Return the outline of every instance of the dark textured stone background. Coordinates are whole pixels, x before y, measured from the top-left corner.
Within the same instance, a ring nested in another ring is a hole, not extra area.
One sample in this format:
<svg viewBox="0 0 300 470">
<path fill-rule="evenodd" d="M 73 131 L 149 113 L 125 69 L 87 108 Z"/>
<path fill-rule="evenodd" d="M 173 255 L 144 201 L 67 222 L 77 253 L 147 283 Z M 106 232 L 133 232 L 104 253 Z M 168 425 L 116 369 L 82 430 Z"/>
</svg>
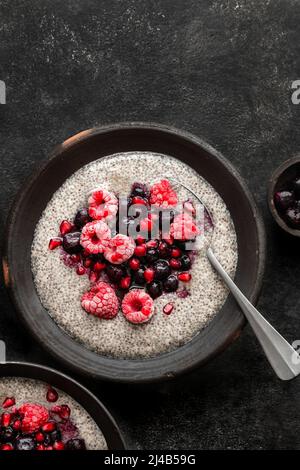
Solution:
<svg viewBox="0 0 300 470">
<path fill-rule="evenodd" d="M 300 337 L 300 263 L 299 242 L 288 242 L 278 234 L 266 207 L 266 185 L 271 172 L 281 162 L 297 152 L 300 144 L 300 107 L 291 104 L 291 81 L 300 78 L 300 6 L 297 0 L 231 0 L 225 1 L 181 0 L 0 0 L 0 78 L 7 83 L 7 104 L 0 107 L 0 152 L 1 230 L 4 226 L 12 199 L 37 162 L 45 158 L 54 145 L 80 130 L 104 123 L 134 120 L 155 121 L 176 126 L 201 136 L 223 153 L 240 171 L 247 181 L 263 213 L 268 237 L 267 268 L 259 307 L 279 330 L 291 341 Z M 134 448 L 191 449 L 265 449 L 300 448 L 300 378 L 288 383 L 279 382 L 270 369 L 248 326 L 238 341 L 209 365 L 178 381 L 160 386 L 136 387 L 102 384 L 97 387 L 97 393 L 117 416 L 125 434 Z M 8 344 L 8 358 L 40 362 L 62 368 L 43 352 L 11 319 L 13 307 L 2 285 L 1 290 L 0 335 Z"/>
</svg>

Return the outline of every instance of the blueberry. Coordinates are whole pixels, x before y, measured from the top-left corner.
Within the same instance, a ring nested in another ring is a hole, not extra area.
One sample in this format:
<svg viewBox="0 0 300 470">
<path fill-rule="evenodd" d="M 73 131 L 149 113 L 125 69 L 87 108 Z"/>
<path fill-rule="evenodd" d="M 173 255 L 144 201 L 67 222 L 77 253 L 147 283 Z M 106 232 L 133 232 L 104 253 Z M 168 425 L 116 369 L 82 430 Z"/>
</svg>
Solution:
<svg viewBox="0 0 300 470">
<path fill-rule="evenodd" d="M 300 178 L 297 178 L 293 183 L 293 187 L 295 194 L 296 198 L 300 199 Z"/>
<path fill-rule="evenodd" d="M 109 278 L 112 282 L 119 282 L 123 276 L 125 271 L 123 267 L 109 264 L 106 269 L 106 272 Z"/>
<path fill-rule="evenodd" d="M 158 281 L 154 281 L 148 284 L 147 285 L 147 291 L 152 298 L 154 299 L 158 297 L 162 294 L 162 284 Z"/>
<path fill-rule="evenodd" d="M 274 201 L 276 206 L 278 210 L 282 212 L 286 210 L 292 206 L 295 201 L 293 192 L 289 191 L 280 191 L 275 193 L 274 197 Z M 299 179 L 299 183 L 300 185 L 300 181 Z"/>
<path fill-rule="evenodd" d="M 181 263 L 181 269 L 185 271 L 190 269 L 191 267 L 191 260 L 189 256 L 187 255 L 182 255 L 180 259 Z"/>
<path fill-rule="evenodd" d="M 158 260 L 159 256 L 159 251 L 157 249 L 153 248 L 149 248 L 147 251 L 146 258 L 149 263 L 153 263 Z"/>
<path fill-rule="evenodd" d="M 165 280 L 163 285 L 166 292 L 173 292 L 177 290 L 178 286 L 179 283 L 176 275 L 172 274 Z"/>
<path fill-rule="evenodd" d="M 179 248 L 183 251 L 187 250 L 186 249 L 186 244 L 190 241 L 192 240 L 188 240 L 184 241 L 175 239 L 174 241 L 174 245 Z"/>
<path fill-rule="evenodd" d="M 160 258 L 170 258 L 171 256 L 171 250 L 169 245 L 165 241 L 161 241 L 159 244 L 159 254 Z"/>
<path fill-rule="evenodd" d="M 33 437 L 28 436 L 26 437 L 21 437 L 17 438 L 15 442 L 15 446 L 16 450 L 27 451 L 29 451 L 34 450 L 35 446 L 35 442 Z"/>
<path fill-rule="evenodd" d="M 63 238 L 63 247 L 66 252 L 70 254 L 74 254 L 79 252 L 83 249 L 80 243 L 80 239 L 81 233 L 79 232 L 71 232 L 66 234 L 65 234 Z"/>
<path fill-rule="evenodd" d="M 158 260 L 154 265 L 155 275 L 155 279 L 158 280 L 162 280 L 167 278 L 171 273 L 171 269 L 168 261 L 166 260 Z"/>
<path fill-rule="evenodd" d="M 5 442 L 9 442 L 15 438 L 17 434 L 17 432 L 10 426 L 6 427 L 3 427 L 0 432 L 0 441 Z"/>
<path fill-rule="evenodd" d="M 144 184 L 136 182 L 132 185 L 131 194 L 134 196 L 142 197 L 147 199 L 149 195 L 149 192 L 147 188 Z"/>
<path fill-rule="evenodd" d="M 91 219 L 88 213 L 88 209 L 87 208 L 83 208 L 79 210 L 78 211 L 74 220 L 74 224 L 80 229 L 85 225 L 91 221 Z"/>
<path fill-rule="evenodd" d="M 48 436 L 50 437 L 51 443 L 54 443 L 56 441 L 61 441 L 61 432 L 59 430 L 55 430 L 51 432 Z"/>
<path fill-rule="evenodd" d="M 85 441 L 82 439 L 74 438 L 69 440 L 68 440 L 65 446 L 65 449 L 68 450 L 85 450 L 86 448 Z"/>
<path fill-rule="evenodd" d="M 293 228 L 298 229 L 300 228 L 300 213 L 297 209 L 291 208 L 287 210 L 286 215 L 286 220 L 288 225 Z"/>
<path fill-rule="evenodd" d="M 145 269 L 144 267 L 140 267 L 135 273 L 134 280 L 137 284 L 142 285 L 145 283 L 144 273 Z"/>
<path fill-rule="evenodd" d="M 49 434 L 45 434 L 45 436 L 43 444 L 46 446 L 50 445 L 52 442 L 51 436 Z"/>
</svg>

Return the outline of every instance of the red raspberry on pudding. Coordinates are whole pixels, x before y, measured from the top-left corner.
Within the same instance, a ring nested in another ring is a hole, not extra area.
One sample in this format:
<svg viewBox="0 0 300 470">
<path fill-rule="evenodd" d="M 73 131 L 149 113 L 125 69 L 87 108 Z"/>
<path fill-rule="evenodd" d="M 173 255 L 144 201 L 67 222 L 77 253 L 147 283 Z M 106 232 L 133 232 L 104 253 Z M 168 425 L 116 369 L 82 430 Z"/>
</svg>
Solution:
<svg viewBox="0 0 300 470">
<path fill-rule="evenodd" d="M 160 182 L 156 183 L 151 187 L 150 192 L 150 204 L 153 205 L 165 208 L 176 206 L 178 202 L 177 194 L 172 188 L 168 180 L 161 180 Z"/>
<path fill-rule="evenodd" d="M 23 433 L 32 433 L 38 431 L 40 427 L 44 425 L 48 421 L 49 417 L 49 413 L 47 409 L 43 406 L 38 404 L 30 403 L 24 403 L 18 410 L 21 417 L 21 429 Z"/>
<path fill-rule="evenodd" d="M 193 239 L 200 234 L 200 231 L 196 224 L 194 219 L 190 215 L 185 213 L 182 213 L 175 216 L 174 220 L 170 227 L 170 235 L 173 239 L 178 240 L 189 240 Z"/>
<path fill-rule="evenodd" d="M 118 200 L 116 196 L 111 192 L 110 192 L 105 189 L 101 189 L 99 190 L 93 191 L 91 195 L 88 200 L 89 207 L 88 212 L 90 217 L 95 220 L 104 220 L 108 221 L 113 219 L 116 215 L 118 210 Z"/>
<path fill-rule="evenodd" d="M 103 253 L 106 249 L 108 247 L 111 236 L 111 231 L 107 224 L 100 220 L 88 223 L 83 227 L 80 239 L 80 243 L 88 254 L 94 254 Z"/>
<path fill-rule="evenodd" d="M 103 319 L 110 319 L 114 318 L 117 314 L 119 310 L 119 302 L 115 292 L 113 288 L 109 284 L 105 282 L 99 281 L 87 292 L 82 296 L 81 300 L 81 304 L 84 310 L 88 313 Z"/>
<path fill-rule="evenodd" d="M 126 319 L 130 322 L 135 324 L 144 323 L 150 320 L 154 313 L 154 303 L 152 298 L 144 290 L 140 289 L 134 289 L 127 293 L 124 297 L 122 303 L 122 311 Z"/>
<path fill-rule="evenodd" d="M 126 261 L 131 258 L 134 253 L 136 245 L 132 238 L 122 234 L 117 234 L 116 236 L 110 239 L 109 243 L 104 252 L 104 256 L 110 263 L 115 264 L 120 264 Z"/>
</svg>

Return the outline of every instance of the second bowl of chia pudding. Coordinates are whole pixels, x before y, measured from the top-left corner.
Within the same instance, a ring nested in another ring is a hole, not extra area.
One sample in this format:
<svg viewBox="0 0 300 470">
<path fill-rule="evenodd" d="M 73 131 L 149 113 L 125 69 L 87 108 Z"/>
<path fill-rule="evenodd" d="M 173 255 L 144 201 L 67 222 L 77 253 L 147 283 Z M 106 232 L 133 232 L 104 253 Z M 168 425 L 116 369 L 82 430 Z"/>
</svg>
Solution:
<svg viewBox="0 0 300 470">
<path fill-rule="evenodd" d="M 27 363 L 8 362 L 0 364 L 0 451 L 22 450 L 35 451 L 70 451 L 124 449 L 123 439 L 113 418 L 96 397 L 81 385 L 69 377 L 45 366 Z"/>
<path fill-rule="evenodd" d="M 203 146 L 188 135 L 170 129 L 139 125 L 122 127 L 116 144 L 114 127 L 91 131 L 63 145 L 46 167 L 55 190 L 48 196 L 46 172 L 40 171 L 40 177 L 45 179 L 44 184 L 33 179 L 25 193 L 30 198 L 35 194 L 45 202 L 38 202 L 32 222 L 24 219 L 22 227 L 26 226 L 26 245 L 30 250 L 29 266 L 26 261 L 26 276 L 22 276 L 23 289 L 28 294 L 20 299 L 9 261 L 4 260 L 4 272 L 12 289 L 18 309 L 35 330 L 39 328 L 47 347 L 58 356 L 69 356 L 67 363 L 79 371 L 98 377 L 126 381 L 158 380 L 173 376 L 207 360 L 236 336 L 245 320 L 239 313 L 231 318 L 223 313 L 231 309 L 238 312 L 226 288 L 208 261 L 204 247 L 206 232 L 210 231 L 210 220 L 193 195 L 175 182 L 177 181 L 191 188 L 209 209 L 214 225 L 211 242 L 215 253 L 226 271 L 234 278 L 237 273 L 253 301 L 257 296 L 262 275 L 263 257 L 260 251 L 264 241 L 255 204 L 235 173 L 211 148 Z M 61 168 L 66 177 L 56 174 L 53 165 L 57 165 L 61 154 L 67 165 Z M 204 164 L 204 171 L 217 186 L 225 198 L 195 168 Z M 24 210 L 16 207 L 11 218 L 16 220 Z M 16 259 L 17 251 L 26 249 L 18 243 L 18 249 L 9 250 Z M 29 302 L 37 311 L 36 318 L 29 313 Z M 130 133 L 136 140 L 135 149 L 131 150 Z M 249 239 L 246 247 L 240 241 L 246 234 Z M 26 196 L 21 199 L 20 204 L 30 206 Z M 246 262 L 248 269 L 246 273 L 240 269 Z M 241 206 L 235 204 L 235 190 Z M 101 153 L 101 139 L 105 149 Z M 185 138 L 190 143 L 187 151 Z M 15 222 L 11 220 L 10 231 Z M 230 211 L 225 201 L 230 202 Z"/>
</svg>

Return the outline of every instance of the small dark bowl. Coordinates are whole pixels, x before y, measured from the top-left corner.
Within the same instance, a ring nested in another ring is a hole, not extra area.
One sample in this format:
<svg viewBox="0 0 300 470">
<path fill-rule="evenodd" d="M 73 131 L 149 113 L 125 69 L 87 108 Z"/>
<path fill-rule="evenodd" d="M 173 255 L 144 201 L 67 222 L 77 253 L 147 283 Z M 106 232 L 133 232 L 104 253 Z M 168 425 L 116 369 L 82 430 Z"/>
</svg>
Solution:
<svg viewBox="0 0 300 470">
<path fill-rule="evenodd" d="M 22 322 L 27 326 L 37 341 L 66 366 L 90 377 L 121 382 L 149 382 L 165 380 L 177 376 L 205 363 L 222 351 L 234 340 L 238 337 L 245 322 L 245 318 L 230 294 L 221 309 L 207 327 L 186 344 L 172 351 L 151 358 L 128 360 L 109 357 L 97 354 L 76 341 L 54 322 L 41 303 L 36 291 L 31 270 L 31 246 L 35 227 L 42 213 L 53 194 L 64 182 L 70 176 L 84 165 L 102 157 L 116 153 L 134 151 L 150 151 L 172 156 L 186 163 L 211 184 L 224 200 L 230 212 L 237 233 L 238 249 L 238 264 L 235 277 L 235 281 L 249 300 L 255 304 L 260 291 L 265 261 L 265 239 L 264 226 L 255 202 L 244 181 L 235 169 L 226 159 L 210 146 L 200 139 L 186 132 L 158 124 L 140 123 L 128 123 L 101 127 L 84 131 L 72 137 L 56 148 L 50 158 L 39 168 L 22 188 L 10 213 L 8 224 L 5 253 L 3 259 L 4 278 Z"/>
<path fill-rule="evenodd" d="M 85 409 L 93 419 L 102 432 L 106 440 L 109 450 L 121 450 L 125 449 L 125 443 L 117 425 L 114 419 L 102 403 L 88 390 L 73 379 L 53 369 L 41 365 L 19 362 L 8 362 L 0 364 L 0 379 L 6 377 L 19 377 L 39 380 L 59 389 L 69 395 Z"/>
<path fill-rule="evenodd" d="M 273 217 L 276 222 L 284 231 L 293 236 L 300 237 L 300 229 L 296 229 L 289 226 L 282 217 L 278 211 L 275 205 L 274 200 L 274 194 L 278 191 L 283 190 L 286 186 L 289 183 L 298 176 L 300 176 L 300 156 L 296 156 L 283 162 L 274 172 L 271 177 L 269 181 L 268 190 L 268 203 L 270 211 Z"/>
</svg>

